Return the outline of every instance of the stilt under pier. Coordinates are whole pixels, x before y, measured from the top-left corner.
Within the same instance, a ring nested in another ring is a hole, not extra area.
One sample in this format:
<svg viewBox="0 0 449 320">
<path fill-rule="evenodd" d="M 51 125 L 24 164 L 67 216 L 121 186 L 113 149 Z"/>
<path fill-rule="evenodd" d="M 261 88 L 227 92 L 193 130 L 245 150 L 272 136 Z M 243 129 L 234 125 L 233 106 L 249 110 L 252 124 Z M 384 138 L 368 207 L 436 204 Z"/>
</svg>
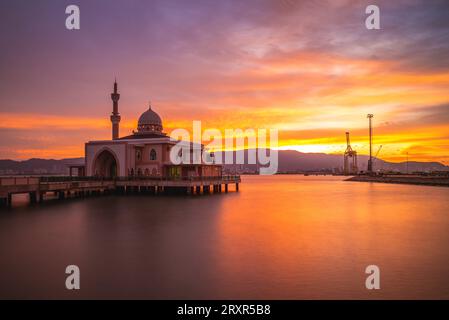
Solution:
<svg viewBox="0 0 449 320">
<path fill-rule="evenodd" d="M 37 201 L 37 197 L 36 192 L 30 192 L 29 195 L 30 202 L 31 204 L 35 204 Z"/>
</svg>

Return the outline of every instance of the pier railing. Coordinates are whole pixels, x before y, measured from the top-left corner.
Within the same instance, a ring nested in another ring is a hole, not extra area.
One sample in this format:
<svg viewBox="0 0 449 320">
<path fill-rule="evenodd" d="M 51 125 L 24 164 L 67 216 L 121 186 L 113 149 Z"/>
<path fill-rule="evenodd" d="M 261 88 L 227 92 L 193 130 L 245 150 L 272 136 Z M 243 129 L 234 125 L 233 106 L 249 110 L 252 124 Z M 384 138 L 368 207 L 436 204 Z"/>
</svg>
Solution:
<svg viewBox="0 0 449 320">
<path fill-rule="evenodd" d="M 5 186 L 24 185 L 39 184 L 39 177 L 0 177 L 0 186 Z"/>
<path fill-rule="evenodd" d="M 46 193 L 52 192 L 61 199 L 71 195 L 80 196 L 105 193 L 115 190 L 120 192 L 124 190 L 125 194 L 129 189 L 133 192 L 154 192 L 154 194 L 165 191 L 169 192 L 183 190 L 188 194 L 200 194 L 202 189 L 204 193 L 210 193 L 212 189 L 214 193 L 221 193 L 223 184 L 227 193 L 230 184 L 235 184 L 235 190 L 239 191 L 240 176 L 236 175 L 223 175 L 221 176 L 183 177 L 159 177 L 137 176 L 108 178 L 104 177 L 81 177 L 59 176 L 27 176 L 0 177 L 0 207 L 4 204 L 9 207 L 12 202 L 12 194 L 28 193 L 30 198 L 30 202 L 43 201 L 44 197 Z"/>
<path fill-rule="evenodd" d="M 35 185 L 43 183 L 73 182 L 104 181 L 193 181 L 214 181 L 233 182 L 240 181 L 240 175 L 223 175 L 221 176 L 203 176 L 181 177 L 157 177 L 139 176 L 117 177 L 112 178 L 104 177 L 99 177 L 57 176 L 48 176 L 32 177 L 34 176 L 26 177 L 0 177 L 0 186 L 32 185 Z"/>
</svg>

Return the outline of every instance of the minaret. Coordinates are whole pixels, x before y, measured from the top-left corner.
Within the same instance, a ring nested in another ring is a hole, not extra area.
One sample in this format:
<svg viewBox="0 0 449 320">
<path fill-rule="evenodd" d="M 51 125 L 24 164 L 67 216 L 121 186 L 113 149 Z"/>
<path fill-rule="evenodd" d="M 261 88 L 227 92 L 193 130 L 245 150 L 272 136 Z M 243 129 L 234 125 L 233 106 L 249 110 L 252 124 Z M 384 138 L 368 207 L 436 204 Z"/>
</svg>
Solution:
<svg viewBox="0 0 449 320">
<path fill-rule="evenodd" d="M 119 123 L 121 119 L 120 115 L 118 111 L 118 101 L 120 97 L 120 94 L 118 94 L 117 89 L 117 83 L 115 80 L 114 85 L 114 91 L 111 95 L 111 98 L 113 102 L 113 111 L 110 117 L 110 119 L 112 123 L 112 139 L 114 140 L 119 138 Z"/>
</svg>

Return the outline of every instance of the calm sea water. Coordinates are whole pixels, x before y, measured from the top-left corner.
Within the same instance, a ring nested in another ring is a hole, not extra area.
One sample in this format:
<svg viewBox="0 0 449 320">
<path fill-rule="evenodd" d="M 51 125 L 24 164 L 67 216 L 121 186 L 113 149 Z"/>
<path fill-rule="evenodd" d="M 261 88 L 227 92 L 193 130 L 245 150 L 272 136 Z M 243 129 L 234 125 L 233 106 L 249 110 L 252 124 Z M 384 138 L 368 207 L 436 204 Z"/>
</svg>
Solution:
<svg viewBox="0 0 449 320">
<path fill-rule="evenodd" d="M 31 207 L 21 203 L 11 210 L 0 211 L 0 298 L 90 298 L 269 299 L 310 299 L 449 298 L 449 188 L 345 182 L 339 177 L 291 176 L 244 176 L 240 192 L 195 197 L 183 196 L 112 196 L 51 202 Z M 372 264 L 379 265 L 381 272 L 381 289 L 376 291 L 365 290 L 365 267 Z M 65 290 L 65 266 L 77 264 L 81 271 L 81 291 Z"/>
</svg>

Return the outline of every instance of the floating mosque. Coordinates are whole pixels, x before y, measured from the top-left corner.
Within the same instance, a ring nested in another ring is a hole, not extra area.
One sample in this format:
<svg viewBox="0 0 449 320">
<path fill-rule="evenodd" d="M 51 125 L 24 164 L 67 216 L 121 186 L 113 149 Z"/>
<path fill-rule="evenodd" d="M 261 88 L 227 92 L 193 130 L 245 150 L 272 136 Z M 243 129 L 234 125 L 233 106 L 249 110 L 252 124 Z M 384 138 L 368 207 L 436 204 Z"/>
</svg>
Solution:
<svg viewBox="0 0 449 320">
<path fill-rule="evenodd" d="M 118 104 L 120 97 L 116 80 L 111 94 L 112 104 L 112 112 L 110 119 L 112 126 L 112 140 L 104 140 L 90 141 L 85 144 L 85 165 L 77 167 L 79 176 L 109 177 L 128 177 L 132 176 L 143 177 L 156 177 L 168 179 L 185 178 L 217 177 L 222 175 L 222 166 L 215 164 L 206 164 L 201 160 L 196 164 L 191 163 L 174 164 L 170 158 L 171 149 L 180 141 L 170 138 L 163 130 L 163 123 L 161 117 L 156 113 L 151 105 L 139 117 L 136 130 L 132 134 L 121 137 L 119 127 L 121 118 Z M 203 145 L 200 145 L 201 159 L 204 151 Z"/>
</svg>

